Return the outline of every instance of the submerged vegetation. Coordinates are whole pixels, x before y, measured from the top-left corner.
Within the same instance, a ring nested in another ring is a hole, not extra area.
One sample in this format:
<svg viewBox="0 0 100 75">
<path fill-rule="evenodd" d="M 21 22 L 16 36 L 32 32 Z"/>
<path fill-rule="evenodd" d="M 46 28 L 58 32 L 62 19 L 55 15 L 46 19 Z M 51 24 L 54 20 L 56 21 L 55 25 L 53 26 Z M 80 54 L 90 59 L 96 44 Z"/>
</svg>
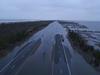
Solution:
<svg viewBox="0 0 100 75">
<path fill-rule="evenodd" d="M 89 59 L 87 60 L 90 64 L 93 65 L 94 67 L 97 67 L 100 66 L 100 50 L 97 50 L 94 48 L 94 46 L 91 46 L 91 45 L 87 44 L 87 41 L 78 32 L 72 31 L 70 29 L 68 33 L 69 38 L 74 47 L 74 46 L 79 49 L 81 52 L 83 52 L 86 56 L 89 56 Z M 87 59 L 88 57 L 86 58 Z M 85 56 L 83 55 L 83 56 Z M 89 59 L 91 59 L 89 60 Z"/>
<path fill-rule="evenodd" d="M 38 31 L 45 27 L 50 23 L 52 22 L 50 21 L 36 21 L 34 22 L 22 22 L 8 23 L 1 23 L 0 26 L 0 57 L 4 57 L 5 56 L 17 45 L 21 44 L 22 43 L 32 35 Z"/>
</svg>

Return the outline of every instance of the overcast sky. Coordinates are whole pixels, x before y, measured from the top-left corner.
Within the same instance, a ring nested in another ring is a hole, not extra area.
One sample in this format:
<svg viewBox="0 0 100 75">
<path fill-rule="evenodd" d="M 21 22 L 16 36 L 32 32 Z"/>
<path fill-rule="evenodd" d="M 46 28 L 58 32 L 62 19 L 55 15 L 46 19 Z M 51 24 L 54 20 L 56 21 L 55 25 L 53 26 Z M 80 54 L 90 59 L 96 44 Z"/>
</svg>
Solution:
<svg viewBox="0 0 100 75">
<path fill-rule="evenodd" d="M 70 20 L 100 20 L 100 0 L 0 0 L 0 19 L 55 19 Z"/>
</svg>

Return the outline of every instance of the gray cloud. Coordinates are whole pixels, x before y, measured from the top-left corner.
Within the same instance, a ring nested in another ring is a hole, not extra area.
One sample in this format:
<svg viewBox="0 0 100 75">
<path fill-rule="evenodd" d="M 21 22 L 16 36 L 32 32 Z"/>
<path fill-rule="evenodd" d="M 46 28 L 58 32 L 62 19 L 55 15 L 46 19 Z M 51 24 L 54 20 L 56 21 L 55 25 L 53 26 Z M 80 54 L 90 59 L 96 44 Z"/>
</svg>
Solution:
<svg viewBox="0 0 100 75">
<path fill-rule="evenodd" d="M 0 0 L 0 19 L 57 19 L 72 20 L 100 20 L 100 9 L 99 11 L 100 7 L 100 1 L 98 0 Z"/>
</svg>

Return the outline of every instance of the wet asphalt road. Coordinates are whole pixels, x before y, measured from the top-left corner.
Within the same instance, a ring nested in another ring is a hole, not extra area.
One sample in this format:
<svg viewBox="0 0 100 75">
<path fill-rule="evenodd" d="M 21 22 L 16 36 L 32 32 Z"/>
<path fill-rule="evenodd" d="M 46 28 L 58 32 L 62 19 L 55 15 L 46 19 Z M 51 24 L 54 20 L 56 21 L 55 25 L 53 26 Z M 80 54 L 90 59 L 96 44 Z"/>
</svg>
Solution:
<svg viewBox="0 0 100 75">
<path fill-rule="evenodd" d="M 78 75 L 76 74 L 82 75 L 82 73 L 79 74 L 79 72 L 83 72 L 80 67 L 79 63 L 78 64 L 75 62 L 80 61 L 82 65 L 83 65 L 82 61 L 84 60 L 77 54 L 73 54 L 74 52 L 71 47 L 69 42 L 68 41 L 67 37 L 67 33 L 62 26 L 62 25 L 57 22 L 53 22 L 44 29 L 40 31 L 30 38 L 24 45 L 15 55 L 10 62 L 5 62 L 8 64 L 5 64 L 3 68 L 0 69 L 0 75 Z M 81 71 L 77 71 L 76 68 L 77 66 L 78 70 L 80 68 L 80 70 Z M 87 66 L 87 64 L 83 63 L 85 64 L 84 66 Z M 72 68 L 72 65 L 76 67 Z M 87 72 L 87 70 L 83 70 L 86 71 L 83 73 Z M 94 75 L 92 72 L 90 73 Z M 91 69 L 90 66 L 89 69 Z"/>
<path fill-rule="evenodd" d="M 17 53 L 13 59 L 9 62 L 7 62 L 9 63 L 5 65 L 0 71 L 0 75 L 14 75 L 16 71 L 23 63 L 27 58 L 28 57 L 32 54 L 34 54 L 35 50 L 39 47 L 41 43 L 41 39 L 36 40 L 38 41 L 33 41 L 29 43 L 28 43 L 23 47 L 21 51 Z"/>
<path fill-rule="evenodd" d="M 61 27 L 62 30 L 62 28 L 59 23 L 56 22 L 49 25 L 49 26 L 39 33 L 38 32 L 38 37 L 37 38 L 33 37 L 33 38 L 29 40 L 31 41 L 27 43 L 21 50 L 17 52 L 14 58 L 3 67 L 0 71 L 0 75 L 22 75 L 26 74 L 21 71 L 23 70 L 25 71 L 22 66 L 23 64 L 27 63 L 27 60 L 33 55 L 34 58 L 32 59 L 35 61 L 34 65 L 31 65 L 35 67 L 33 68 L 35 69 L 29 68 L 33 70 L 33 74 L 36 75 L 40 75 L 40 73 L 46 75 L 71 75 L 70 65 L 69 67 L 69 65 L 67 56 L 65 52 L 65 49 L 62 43 L 63 43 L 64 39 L 63 34 L 63 32 L 58 32 L 58 31 Z M 56 32 L 50 30 L 55 29 L 55 26 L 53 25 L 57 25 L 58 27 L 57 31 Z M 44 44 L 44 47 L 40 48 L 41 44 L 43 46 Z M 52 28 L 50 29 L 48 31 L 48 28 Z M 28 64 L 25 66 L 28 66 L 29 62 Z M 37 34 L 35 35 L 36 37 L 37 35 Z M 48 34 L 49 32 L 49 36 Z M 39 47 L 39 51 L 38 49 Z"/>
<path fill-rule="evenodd" d="M 65 43 L 66 39 L 65 41 L 66 36 L 63 28 L 58 22 L 53 22 L 55 23 L 52 23 L 47 27 L 35 35 L 33 38 L 41 37 L 41 42 L 42 42 L 40 46 L 37 50 L 31 57 L 27 59 L 25 63 L 24 62 L 22 69 L 21 67 L 20 71 L 16 72 L 16 75 L 34 75 L 32 74 L 37 75 L 71 75 L 71 67 L 70 69 L 71 64 L 70 62 L 71 58 L 71 54 L 68 48 L 65 44 L 67 43 Z M 57 36 L 58 34 L 58 38 Z M 67 55 L 66 53 L 67 51 Z"/>
</svg>

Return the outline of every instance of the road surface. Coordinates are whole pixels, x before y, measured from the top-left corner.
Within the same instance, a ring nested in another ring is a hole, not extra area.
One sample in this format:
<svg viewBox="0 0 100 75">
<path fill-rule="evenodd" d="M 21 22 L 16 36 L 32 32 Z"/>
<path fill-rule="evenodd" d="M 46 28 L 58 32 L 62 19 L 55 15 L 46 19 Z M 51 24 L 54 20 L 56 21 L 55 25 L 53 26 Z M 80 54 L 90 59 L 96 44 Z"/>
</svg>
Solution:
<svg viewBox="0 0 100 75">
<path fill-rule="evenodd" d="M 52 22 L 54 23 L 49 24 L 46 28 L 40 31 L 34 35 L 25 43 L 22 46 L 15 54 L 12 59 L 5 63 L 0 69 L 0 75 L 82 75 L 82 74 L 85 75 L 82 71 L 75 71 L 77 65 L 77 69 L 79 69 L 81 65 L 77 64 L 77 61 L 80 61 L 82 65 L 83 64 L 82 62 L 83 60 L 78 54 L 74 52 L 67 38 L 67 33 L 62 26 L 62 25 L 57 22 Z M 94 73 L 90 72 L 92 73 L 88 73 L 88 75 L 94 75 Z M 87 64 L 84 63 L 86 67 L 87 67 Z M 80 73 L 78 72 L 82 72 L 82 73 L 78 74 Z M 76 66 L 73 68 L 71 67 Z M 85 72 L 87 72 L 86 70 Z"/>
</svg>

